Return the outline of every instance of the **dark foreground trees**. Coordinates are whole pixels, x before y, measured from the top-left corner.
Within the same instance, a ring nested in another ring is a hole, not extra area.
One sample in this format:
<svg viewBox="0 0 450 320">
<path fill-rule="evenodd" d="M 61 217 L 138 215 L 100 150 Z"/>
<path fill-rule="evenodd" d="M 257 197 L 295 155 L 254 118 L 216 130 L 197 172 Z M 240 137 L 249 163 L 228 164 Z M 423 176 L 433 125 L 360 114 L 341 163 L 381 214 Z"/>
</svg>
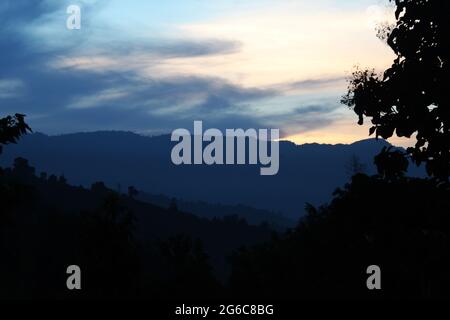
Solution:
<svg viewBox="0 0 450 320">
<path fill-rule="evenodd" d="M 450 298 L 450 268 L 450 191 L 448 181 L 450 170 L 450 151 L 449 56 L 450 2 L 443 0 L 395 0 L 397 24 L 387 32 L 387 42 L 397 56 L 391 67 L 381 76 L 370 70 L 357 70 L 350 81 L 348 92 L 341 101 L 352 108 L 359 118 L 359 125 L 368 117 L 373 125 L 369 132 L 386 139 L 394 135 L 416 139 L 415 147 L 405 151 L 385 148 L 374 160 L 379 174 L 371 177 L 357 173 L 345 188 L 336 192 L 331 203 L 318 208 L 307 206 L 308 213 L 297 228 L 265 245 L 241 251 L 233 258 L 232 291 L 243 297 L 253 296 L 288 299 L 333 297 L 338 298 Z M 382 290 L 368 290 L 366 269 L 371 265 L 377 265 L 381 268 Z M 405 178 L 410 159 L 417 164 L 425 163 L 430 179 Z"/>
<path fill-rule="evenodd" d="M 345 188 L 337 190 L 331 203 L 317 209 L 309 205 L 307 215 L 297 228 L 265 245 L 242 251 L 235 255 L 231 285 L 234 293 L 242 297 L 255 296 L 275 299 L 328 298 L 436 298 L 449 297 L 450 275 L 450 190 L 430 180 L 399 177 L 393 180 L 387 180 L 380 176 L 357 174 Z M 366 285 L 366 268 L 371 265 L 380 265 L 382 290 L 369 291 Z"/>
<path fill-rule="evenodd" d="M 8 224 L 11 218 L 11 210 L 14 205 L 18 203 L 26 197 L 28 192 L 27 188 L 21 185 L 5 183 L 5 182 L 2 178 L 4 174 L 3 170 L 0 166 L 0 251 L 4 244 L 1 237 L 3 228 Z M 16 114 L 13 116 L 8 116 L 4 118 L 0 118 L 0 155 L 2 154 L 3 146 L 12 143 L 16 143 L 21 136 L 31 131 L 30 127 L 25 123 L 24 118 L 25 116 L 21 114 Z"/>
<path fill-rule="evenodd" d="M 200 242 L 187 235 L 169 238 L 157 235 L 151 225 L 140 226 L 149 234 L 138 238 L 136 230 L 139 222 L 131 207 L 141 205 L 134 200 L 108 189 L 103 183 L 96 183 L 92 191 L 79 187 L 70 186 L 64 182 L 34 176 L 35 169 L 24 159 L 19 158 L 12 169 L 5 169 L 0 179 L 2 186 L 14 191 L 14 197 L 5 198 L 2 193 L 2 215 L 9 218 L 3 220 L 0 231 L 0 299 L 156 299 L 167 300 L 186 297 L 194 298 L 219 296 L 221 287 L 213 274 L 209 259 Z M 174 215 L 164 218 L 160 215 L 170 215 L 171 211 L 146 204 L 141 204 L 146 207 L 145 214 L 159 224 L 171 221 L 174 225 L 180 223 Z M 66 286 L 67 266 L 76 265 L 81 268 L 81 290 L 70 291 Z M 193 224 L 200 223 L 194 216 L 184 220 Z M 84 209 L 80 211 L 76 208 L 80 203 Z M 177 226 L 166 226 L 168 230 Z M 186 233 L 193 232 L 187 228 Z"/>
</svg>

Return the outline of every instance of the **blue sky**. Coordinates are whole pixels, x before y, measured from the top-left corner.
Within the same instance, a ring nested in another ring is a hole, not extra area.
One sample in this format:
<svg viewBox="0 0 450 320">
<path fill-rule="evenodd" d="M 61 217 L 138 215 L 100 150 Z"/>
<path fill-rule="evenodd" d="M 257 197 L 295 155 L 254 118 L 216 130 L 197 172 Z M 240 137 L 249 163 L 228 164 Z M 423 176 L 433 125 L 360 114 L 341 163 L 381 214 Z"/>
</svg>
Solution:
<svg viewBox="0 0 450 320">
<path fill-rule="evenodd" d="M 19 112 L 27 114 L 28 121 L 34 130 L 50 134 L 100 130 L 128 130 L 146 134 L 166 133 L 178 127 L 191 128 L 193 120 L 203 120 L 206 127 L 229 128 L 269 127 L 280 128 L 283 136 L 298 143 L 311 142 L 340 143 L 367 138 L 367 127 L 358 127 L 353 113 L 339 104 L 339 97 L 345 93 L 346 79 L 356 65 L 384 70 L 391 63 L 393 56 L 388 47 L 375 36 L 374 23 L 393 19 L 386 1 L 278 0 L 168 0 L 164 1 L 142 0 L 94 0 L 76 1 L 36 0 L 3 0 L 0 5 L 2 28 L 0 32 L 1 67 L 0 80 L 0 114 Z M 81 30 L 67 30 L 65 26 L 67 17 L 66 7 L 71 4 L 81 5 Z"/>
</svg>

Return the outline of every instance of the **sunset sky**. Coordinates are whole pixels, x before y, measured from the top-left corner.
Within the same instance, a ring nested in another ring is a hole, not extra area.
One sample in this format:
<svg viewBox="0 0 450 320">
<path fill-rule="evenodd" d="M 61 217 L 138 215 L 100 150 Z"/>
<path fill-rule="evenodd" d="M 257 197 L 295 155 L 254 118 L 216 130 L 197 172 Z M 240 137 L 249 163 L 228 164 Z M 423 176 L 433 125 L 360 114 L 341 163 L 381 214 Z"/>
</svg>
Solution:
<svg viewBox="0 0 450 320">
<path fill-rule="evenodd" d="M 347 143 L 369 137 L 367 127 L 357 127 L 356 116 L 338 101 L 347 88 L 345 80 L 356 66 L 375 68 L 380 71 L 389 66 L 394 57 L 388 46 L 376 37 L 374 26 L 379 22 L 394 19 L 387 0 L 314 0 L 166 0 L 40 1 L 12 0 L 0 2 L 0 48 L 2 55 L 0 62 L 0 115 L 18 112 L 27 114 L 28 122 L 34 130 L 49 134 L 101 130 L 128 130 L 145 134 L 167 133 L 178 127 L 191 128 L 194 120 L 203 120 L 205 127 L 228 128 L 280 128 L 283 137 L 296 142 Z M 66 7 L 71 4 L 80 5 L 82 11 L 81 30 L 67 30 L 66 25 Z M 394 138 L 393 143 L 407 145 Z"/>
</svg>

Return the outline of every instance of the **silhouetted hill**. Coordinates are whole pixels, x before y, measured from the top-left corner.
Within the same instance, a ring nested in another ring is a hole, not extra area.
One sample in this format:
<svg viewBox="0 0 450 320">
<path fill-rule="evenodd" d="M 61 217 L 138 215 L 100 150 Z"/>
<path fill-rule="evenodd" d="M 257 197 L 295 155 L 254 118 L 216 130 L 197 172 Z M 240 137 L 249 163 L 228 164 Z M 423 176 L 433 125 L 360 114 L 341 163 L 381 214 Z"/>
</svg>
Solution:
<svg viewBox="0 0 450 320">
<path fill-rule="evenodd" d="M 305 201 L 317 205 L 329 200 L 333 191 L 349 180 L 349 174 L 346 168 L 354 154 L 366 165 L 368 174 L 376 173 L 372 158 L 388 143 L 382 140 L 367 139 L 348 145 L 309 144 L 299 145 L 289 142 L 280 142 L 280 169 L 276 176 L 259 176 L 259 165 L 179 166 L 172 164 L 170 156 L 173 143 L 168 135 L 148 137 L 128 132 L 103 132 L 81 133 L 54 136 L 49 136 L 38 133 L 25 136 L 18 145 L 6 146 L 0 164 L 8 167 L 16 157 L 21 156 L 27 159 L 40 171 L 64 175 L 71 184 L 89 185 L 92 181 L 103 181 L 110 187 L 124 192 L 128 186 L 132 185 L 151 194 L 161 194 L 191 202 L 200 201 L 230 205 L 244 205 L 275 212 L 281 212 L 292 219 L 297 219 L 302 215 Z M 417 174 L 418 170 L 414 168 L 411 173 Z"/>
<path fill-rule="evenodd" d="M 141 192 L 135 197 L 142 201 L 158 205 L 165 208 L 169 208 L 174 200 L 176 201 L 177 208 L 185 212 L 193 213 L 198 216 L 211 219 L 216 218 L 220 218 L 231 215 L 236 215 L 246 220 L 251 225 L 259 225 L 265 222 L 277 230 L 282 230 L 294 226 L 296 222 L 292 219 L 287 218 L 284 215 L 261 209 L 256 209 L 252 207 L 243 205 L 225 205 L 217 203 L 214 204 L 203 201 L 189 201 L 174 199 L 161 194 L 157 195 L 151 194 L 145 192 Z"/>
<path fill-rule="evenodd" d="M 216 275 L 223 279 L 229 268 L 227 261 L 234 251 L 244 246 L 249 246 L 270 240 L 273 230 L 266 225 L 251 226 L 244 220 L 235 215 L 230 215 L 219 218 L 206 219 L 174 208 L 165 208 L 145 202 L 140 201 L 126 195 L 119 195 L 106 187 L 102 182 L 95 183 L 89 188 L 70 186 L 63 178 L 52 175 L 43 177 L 36 177 L 33 168 L 27 165 L 18 169 L 5 169 L 6 176 L 0 177 L 0 183 L 8 182 L 12 186 L 21 186 L 24 200 L 16 200 L 20 204 L 15 207 L 11 220 L 14 222 L 4 225 L 13 230 L 19 229 L 23 236 L 14 238 L 17 242 L 34 237 L 35 244 L 27 243 L 23 248 L 30 250 L 41 245 L 47 238 L 46 232 L 51 233 L 54 237 L 52 241 L 66 241 L 79 226 L 80 221 L 86 213 L 93 212 L 105 205 L 105 200 L 112 195 L 117 195 L 119 210 L 130 210 L 133 216 L 133 226 L 132 233 L 136 238 L 142 250 L 148 250 L 160 242 L 182 235 L 194 240 L 200 240 Z M 50 249 L 38 248 L 44 253 Z M 149 263 L 155 263 L 152 259 Z"/>
</svg>

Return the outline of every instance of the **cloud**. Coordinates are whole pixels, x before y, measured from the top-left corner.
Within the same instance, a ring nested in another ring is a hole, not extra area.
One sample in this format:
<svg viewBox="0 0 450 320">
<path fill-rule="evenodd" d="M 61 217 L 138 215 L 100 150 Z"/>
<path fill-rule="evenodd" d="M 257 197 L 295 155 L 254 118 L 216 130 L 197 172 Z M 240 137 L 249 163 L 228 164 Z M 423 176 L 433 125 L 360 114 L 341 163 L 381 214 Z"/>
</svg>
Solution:
<svg viewBox="0 0 450 320">
<path fill-rule="evenodd" d="M 347 15 L 337 15 L 338 26 L 328 23 L 311 30 L 309 23 L 323 21 L 310 18 L 298 21 L 299 15 L 290 14 L 284 19 L 282 15 L 265 13 L 199 24 L 190 24 L 175 28 L 179 32 L 169 35 L 150 35 L 144 32 L 138 35 L 118 30 L 106 24 L 94 21 L 95 15 L 108 1 L 83 1 L 84 13 L 81 32 L 65 30 L 65 5 L 70 1 L 42 0 L 3 0 L 0 5 L 0 42 L 2 79 L 0 83 L 0 99 L 9 99 L 2 107 L 2 113 L 22 112 L 29 115 L 30 124 L 34 130 L 49 133 L 101 130 L 129 130 L 141 132 L 164 133 L 176 128 L 190 126 L 194 120 L 204 120 L 206 126 L 221 128 L 281 128 L 285 135 L 315 131 L 333 124 L 343 117 L 336 111 L 339 96 L 330 97 L 329 92 L 339 92 L 344 82 L 342 76 L 343 60 L 350 59 L 347 48 L 355 45 L 346 43 L 338 52 L 328 52 L 332 44 L 318 39 L 307 45 L 317 34 L 336 28 L 345 35 L 331 42 L 362 35 L 358 32 L 347 35 L 344 31 L 355 25 Z"/>
<path fill-rule="evenodd" d="M 302 79 L 314 79 L 329 75 L 340 77 L 347 71 L 351 71 L 355 64 L 368 65 L 378 68 L 389 66 L 394 56 L 388 47 L 379 41 L 372 30 L 367 27 L 367 17 L 364 9 L 352 8 L 344 10 L 318 0 L 317 8 L 305 10 L 291 2 L 280 2 L 272 7 L 253 11 L 248 11 L 208 21 L 195 22 L 184 24 L 179 28 L 186 34 L 200 37 L 214 37 L 226 39 L 234 39 L 242 43 L 242 49 L 237 53 L 223 57 L 183 58 L 177 59 L 171 64 L 162 66 L 160 70 L 167 72 L 190 72 L 198 75 L 211 73 L 220 74 L 229 79 L 247 86 L 270 86 L 277 83 L 292 83 Z"/>
<path fill-rule="evenodd" d="M 307 93 L 318 92 L 327 90 L 328 91 L 334 90 L 342 92 L 346 85 L 346 77 L 342 76 L 325 76 L 327 77 L 316 78 L 312 78 L 280 84 L 275 86 L 277 89 L 286 93 L 294 94 Z"/>
<path fill-rule="evenodd" d="M 24 85 L 22 81 L 17 79 L 0 79 L 0 99 L 5 99 L 12 98 L 20 96 L 23 92 L 24 88 Z"/>
<path fill-rule="evenodd" d="M 159 115 L 169 115 L 182 118 L 193 113 L 205 115 L 224 111 L 228 112 L 232 109 L 251 101 L 256 101 L 277 93 L 272 90 L 265 90 L 253 88 L 242 88 L 219 78 L 180 77 L 160 79 L 144 79 L 137 77 L 131 77 L 125 78 L 121 77 L 119 81 L 114 81 L 109 88 L 100 90 L 89 94 L 84 93 L 74 97 L 66 107 L 70 109 L 101 108 L 105 107 L 128 110 L 140 109 L 148 114 Z M 113 80 L 108 77 L 109 82 Z"/>
<path fill-rule="evenodd" d="M 194 39 L 190 40 L 180 39 L 171 39 L 157 38 L 155 39 L 136 39 L 133 41 L 127 40 L 125 44 L 124 41 L 118 41 L 107 45 L 116 56 L 120 56 L 134 54 L 149 54 L 154 57 L 165 58 L 196 57 L 219 55 L 235 53 L 239 51 L 242 45 L 240 42 L 231 40 L 211 39 L 204 39 L 200 40 Z"/>
<path fill-rule="evenodd" d="M 329 113 L 334 111 L 338 108 L 340 108 L 340 105 L 336 103 L 333 104 L 329 103 L 331 104 L 321 105 L 310 105 L 303 107 L 299 107 L 295 109 L 294 110 L 293 114 L 298 115 L 305 116 L 303 115 L 321 114 L 321 115 Z"/>
<path fill-rule="evenodd" d="M 121 99 L 128 96 L 129 92 L 126 90 L 110 89 L 106 89 L 100 91 L 93 95 L 84 95 L 78 98 L 75 98 L 75 101 L 67 106 L 68 108 L 79 109 L 89 108 L 107 104 L 108 103 Z"/>
<path fill-rule="evenodd" d="M 236 41 L 228 41 L 216 39 L 191 40 L 193 41 L 172 39 L 129 39 L 104 42 L 96 40 L 91 47 L 83 47 L 77 50 L 72 50 L 63 56 L 56 57 L 56 59 L 49 62 L 49 66 L 53 68 L 60 69 L 90 70 L 100 72 L 114 71 L 121 72 L 132 70 L 137 71 L 142 71 L 147 68 L 151 68 L 169 59 L 184 58 L 190 58 L 230 54 L 239 51 L 241 44 Z M 125 58 L 127 63 L 123 64 Z"/>
<path fill-rule="evenodd" d="M 300 134 L 331 126 L 336 122 L 343 119 L 343 115 L 340 111 L 342 107 L 336 101 L 324 99 L 321 104 L 313 105 L 304 105 L 274 116 L 266 116 L 265 121 L 270 124 L 271 127 L 281 128 L 281 137 L 283 138 L 291 136 L 295 134 Z"/>
<path fill-rule="evenodd" d="M 45 38 L 40 39 L 40 46 L 36 46 L 37 31 L 29 26 L 35 26 L 38 31 L 44 29 L 41 24 L 54 21 L 59 13 L 64 15 L 64 5 L 53 1 L 37 1 L 27 7 L 24 0 L 1 2 L 0 17 L 8 27 L 0 29 L 0 46 L 3 52 L 0 66 L 6 77 L 0 81 L 0 98 L 20 97 L 20 99 L 2 108 L 2 113 L 20 112 L 30 114 L 31 124 L 39 130 L 55 133 L 71 130 L 91 130 L 111 128 L 147 131 L 152 130 L 166 130 L 198 115 L 209 114 L 234 107 L 242 103 L 271 95 L 272 91 L 239 87 L 222 78 L 186 76 L 181 75 L 166 77 L 162 75 L 144 76 L 139 72 L 144 63 L 160 59 L 225 54 L 239 51 L 240 44 L 236 41 L 213 39 L 196 40 L 156 39 L 118 39 L 110 43 L 106 41 L 95 42 L 95 37 L 86 37 L 80 49 L 74 49 L 74 43 L 67 41 L 57 46 Z M 98 53 L 98 56 L 77 56 L 78 50 L 86 53 Z M 61 28 L 61 32 L 69 38 L 74 34 Z M 79 38 L 75 35 L 74 42 L 78 43 Z M 149 58 L 138 61 L 143 55 Z M 228 114 L 228 118 L 239 117 Z"/>
</svg>

